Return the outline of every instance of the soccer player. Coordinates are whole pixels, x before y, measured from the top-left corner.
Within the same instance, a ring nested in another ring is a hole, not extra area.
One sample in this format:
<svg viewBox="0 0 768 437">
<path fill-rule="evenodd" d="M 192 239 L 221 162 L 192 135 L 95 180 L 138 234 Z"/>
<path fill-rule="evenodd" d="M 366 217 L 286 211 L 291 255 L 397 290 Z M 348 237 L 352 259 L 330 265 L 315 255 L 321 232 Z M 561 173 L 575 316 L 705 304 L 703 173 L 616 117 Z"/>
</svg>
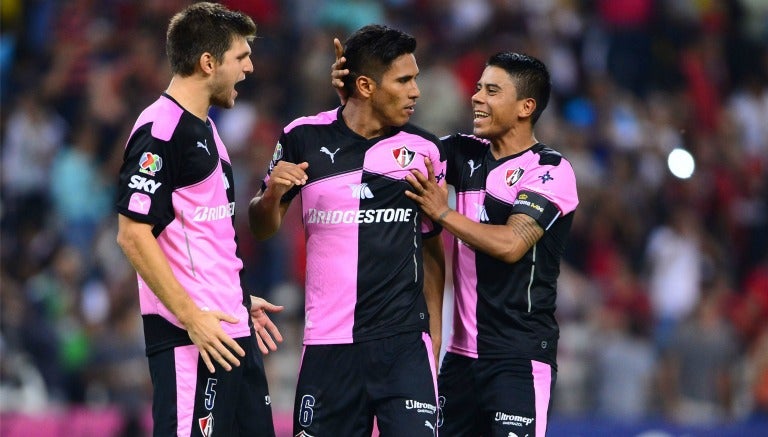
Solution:
<svg viewBox="0 0 768 437">
<path fill-rule="evenodd" d="M 275 436 L 270 401 L 261 353 L 276 349 L 275 342 L 283 339 L 265 312 L 283 309 L 243 291 L 239 277 L 243 264 L 238 256 L 234 225 L 234 193 L 232 169 L 228 154 L 207 111 L 213 105 L 231 109 L 237 95 L 234 86 L 253 70 L 249 43 L 255 36 L 256 26 L 250 17 L 214 3 L 195 3 L 174 16 L 168 25 L 166 47 L 174 76 L 165 92 L 139 116 L 128 139 L 119 176 L 117 206 L 119 222 L 117 241 L 138 274 L 138 286 L 148 360 L 153 387 L 154 436 L 228 435 Z"/>
<path fill-rule="evenodd" d="M 444 259 L 440 229 L 424 218 L 415 202 L 405 196 L 411 168 L 427 172 L 425 161 L 430 161 L 442 179 L 445 165 L 440 139 L 408 123 L 420 94 L 416 82 L 415 38 L 398 30 L 379 25 L 368 25 L 355 32 L 344 44 L 352 79 L 348 81 L 349 99 L 345 106 L 293 121 L 283 129 L 261 191 L 251 200 L 249 219 L 254 236 L 264 240 L 277 230 L 292 199 L 300 195 L 307 248 L 304 348 L 294 406 L 294 434 L 310 436 L 371 436 L 375 417 L 381 436 L 434 436 L 437 423 L 436 353 L 440 351 L 440 318 L 444 280 Z"/>
<path fill-rule="evenodd" d="M 440 369 L 439 396 L 442 415 L 439 433 L 449 436 L 545 436 L 547 416 L 556 376 L 556 355 L 559 330 L 555 317 L 556 286 L 560 261 L 578 202 L 574 172 L 569 162 L 558 152 L 535 139 L 534 126 L 547 105 L 550 93 L 550 77 L 545 65 L 534 57 L 503 51 L 490 57 L 472 98 L 473 118 L 473 135 L 456 134 L 443 139 L 447 160 L 446 182 L 456 190 L 456 212 L 449 207 L 447 189 L 440 185 L 430 162 L 426 163 L 427 173 L 416 169 L 408 179 L 413 188 L 405 194 L 417 203 L 425 214 L 455 236 L 453 249 L 454 307 L 453 333 Z M 344 102 L 346 94 L 339 88 L 347 71 L 342 69 L 346 54 L 335 40 L 337 61 L 333 64 L 332 81 Z"/>
</svg>

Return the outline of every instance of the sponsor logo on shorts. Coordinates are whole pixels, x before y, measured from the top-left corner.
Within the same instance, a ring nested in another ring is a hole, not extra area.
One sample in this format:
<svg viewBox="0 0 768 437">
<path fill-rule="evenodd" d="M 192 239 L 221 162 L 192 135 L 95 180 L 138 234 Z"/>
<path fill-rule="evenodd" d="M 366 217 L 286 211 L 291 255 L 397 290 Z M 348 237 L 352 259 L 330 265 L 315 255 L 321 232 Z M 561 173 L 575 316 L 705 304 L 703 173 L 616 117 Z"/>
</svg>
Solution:
<svg viewBox="0 0 768 437">
<path fill-rule="evenodd" d="M 405 409 L 410 410 L 416 409 L 418 413 L 423 413 L 434 414 L 437 412 L 437 408 L 435 405 L 427 403 L 414 400 L 405 400 Z"/>
<path fill-rule="evenodd" d="M 504 413 L 505 412 L 496 412 L 494 418 L 495 422 L 501 422 L 505 425 L 511 425 L 520 427 L 525 426 L 529 426 L 534 420 L 534 418 Z"/>
</svg>

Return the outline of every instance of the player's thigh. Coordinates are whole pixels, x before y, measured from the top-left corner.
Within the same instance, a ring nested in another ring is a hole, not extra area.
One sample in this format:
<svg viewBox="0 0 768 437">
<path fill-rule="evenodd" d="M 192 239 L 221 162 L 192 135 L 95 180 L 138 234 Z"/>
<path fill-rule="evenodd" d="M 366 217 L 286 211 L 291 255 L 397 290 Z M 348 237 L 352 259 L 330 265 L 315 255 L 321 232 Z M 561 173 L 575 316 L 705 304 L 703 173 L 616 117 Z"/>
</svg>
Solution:
<svg viewBox="0 0 768 437">
<path fill-rule="evenodd" d="M 242 367 L 235 367 L 229 373 L 217 365 L 216 372 L 212 373 L 208 371 L 195 345 L 188 345 L 162 351 L 149 357 L 150 374 L 153 382 L 153 435 L 158 436 L 208 436 L 215 430 L 220 435 L 234 434 L 235 414 L 235 407 L 243 374 Z"/>
<path fill-rule="evenodd" d="M 358 345 L 326 345 L 306 346 L 303 354 L 294 404 L 294 435 L 304 435 L 316 437 L 347 436 L 370 436 L 373 425 L 373 413 L 367 401 L 363 376 L 361 372 L 361 358 Z"/>
<path fill-rule="evenodd" d="M 438 378 L 438 393 L 439 417 L 438 422 L 440 435 L 447 436 L 467 437 L 482 435 L 478 397 L 479 389 L 475 374 L 475 359 L 448 352 L 443 359 Z"/>
<path fill-rule="evenodd" d="M 493 360 L 481 363 L 479 379 L 484 386 L 481 402 L 483 410 L 483 416 L 491 428 L 491 436 L 506 437 L 510 435 L 545 437 L 555 377 L 555 373 L 551 366 L 545 363 L 529 360 Z"/>
<path fill-rule="evenodd" d="M 237 340 L 247 355 L 240 359 L 243 370 L 243 375 L 240 384 L 239 398 L 234 407 L 236 411 L 236 420 L 239 436 L 273 437 L 275 435 L 270 395 L 261 352 L 257 346 L 255 337 L 250 337 Z"/>
<path fill-rule="evenodd" d="M 436 378 L 432 356 L 431 342 L 428 335 L 418 332 L 395 336 L 385 339 L 379 340 L 377 345 L 370 350 L 372 364 L 368 376 L 368 382 L 371 389 L 371 396 L 374 400 L 378 428 L 382 437 L 409 436 L 434 436 L 437 425 L 437 415 Z"/>
</svg>

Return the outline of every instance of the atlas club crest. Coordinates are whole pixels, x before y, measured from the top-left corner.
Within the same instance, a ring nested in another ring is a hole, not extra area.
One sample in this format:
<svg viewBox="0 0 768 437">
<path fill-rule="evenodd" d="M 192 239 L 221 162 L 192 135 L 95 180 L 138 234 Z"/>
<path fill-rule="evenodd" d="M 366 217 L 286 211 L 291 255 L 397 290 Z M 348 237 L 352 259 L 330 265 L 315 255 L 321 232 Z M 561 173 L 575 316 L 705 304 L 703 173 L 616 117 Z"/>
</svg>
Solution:
<svg viewBox="0 0 768 437">
<path fill-rule="evenodd" d="M 516 169 L 507 169 L 505 177 L 506 184 L 510 187 L 519 181 L 522 177 L 524 173 L 524 169 L 520 167 Z"/>
<path fill-rule="evenodd" d="M 404 145 L 396 149 L 392 149 L 393 156 L 395 160 L 401 168 L 406 168 L 412 163 L 416 153 L 408 149 L 406 145 Z"/>
</svg>

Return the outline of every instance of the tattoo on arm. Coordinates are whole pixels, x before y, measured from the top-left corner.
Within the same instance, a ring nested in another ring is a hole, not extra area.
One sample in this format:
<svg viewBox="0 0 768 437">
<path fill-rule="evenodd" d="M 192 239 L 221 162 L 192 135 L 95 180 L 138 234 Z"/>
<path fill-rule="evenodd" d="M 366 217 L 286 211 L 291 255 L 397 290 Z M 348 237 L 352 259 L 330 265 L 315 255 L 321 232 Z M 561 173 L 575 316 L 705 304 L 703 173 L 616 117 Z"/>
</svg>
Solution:
<svg viewBox="0 0 768 437">
<path fill-rule="evenodd" d="M 507 225 L 512 227 L 514 233 L 525 243 L 528 248 L 532 247 L 538 240 L 543 235 L 544 231 L 536 221 L 530 216 L 523 214 L 512 214 L 507 221 Z"/>
</svg>

